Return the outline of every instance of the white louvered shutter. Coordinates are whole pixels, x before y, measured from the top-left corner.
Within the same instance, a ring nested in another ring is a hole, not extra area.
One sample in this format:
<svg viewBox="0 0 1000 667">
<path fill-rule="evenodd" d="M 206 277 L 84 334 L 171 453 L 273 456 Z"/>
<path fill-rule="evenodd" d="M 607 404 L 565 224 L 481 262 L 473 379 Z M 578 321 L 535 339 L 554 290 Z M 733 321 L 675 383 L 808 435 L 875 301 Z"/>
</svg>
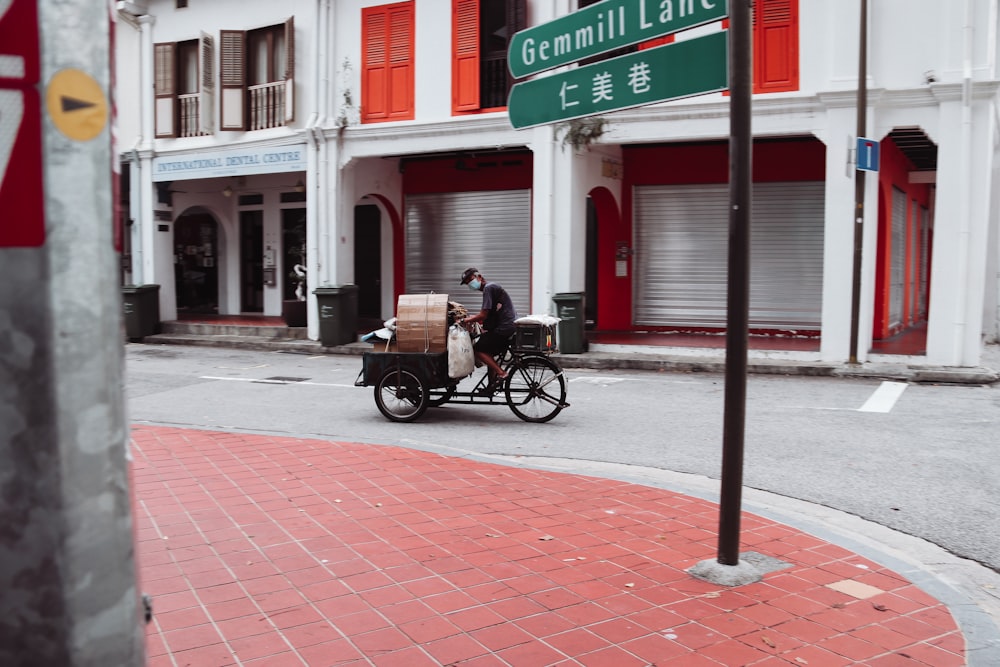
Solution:
<svg viewBox="0 0 1000 667">
<path fill-rule="evenodd" d="M 215 101 L 215 67 L 214 42 L 211 36 L 202 31 L 199 42 L 199 64 L 200 74 L 199 97 L 199 131 L 203 134 L 210 134 L 214 133 Z"/>
</svg>

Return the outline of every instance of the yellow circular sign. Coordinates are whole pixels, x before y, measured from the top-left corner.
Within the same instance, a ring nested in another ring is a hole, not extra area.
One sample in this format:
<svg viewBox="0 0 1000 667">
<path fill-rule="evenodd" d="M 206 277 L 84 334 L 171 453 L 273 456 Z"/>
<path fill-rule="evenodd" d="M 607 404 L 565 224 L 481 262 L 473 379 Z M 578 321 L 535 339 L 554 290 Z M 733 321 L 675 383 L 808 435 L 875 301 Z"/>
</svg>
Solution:
<svg viewBox="0 0 1000 667">
<path fill-rule="evenodd" d="M 47 91 L 47 106 L 49 114 L 57 128 L 70 139 L 78 141 L 88 141 L 99 135 L 108 122 L 108 106 L 104 92 L 96 80 L 88 74 L 75 68 L 58 71 L 50 80 Z"/>
</svg>

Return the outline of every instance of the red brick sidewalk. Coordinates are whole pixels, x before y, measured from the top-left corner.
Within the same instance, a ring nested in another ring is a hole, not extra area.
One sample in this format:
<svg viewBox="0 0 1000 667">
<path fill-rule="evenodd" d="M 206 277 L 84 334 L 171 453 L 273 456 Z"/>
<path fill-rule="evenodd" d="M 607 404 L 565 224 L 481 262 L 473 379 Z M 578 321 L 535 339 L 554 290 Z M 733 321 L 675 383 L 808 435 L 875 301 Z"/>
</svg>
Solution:
<svg viewBox="0 0 1000 667">
<path fill-rule="evenodd" d="M 394 447 L 141 426 L 133 429 L 141 590 L 153 596 L 154 620 L 148 627 L 148 666 L 459 665 L 756 666 L 962 666 L 965 642 L 947 608 L 895 573 L 843 549 L 783 525 L 751 515 L 743 516 L 742 550 L 776 558 L 790 565 L 755 583 L 730 590 L 692 578 L 685 569 L 716 554 L 718 513 L 715 504 L 663 490 L 610 480 L 501 466 Z"/>
</svg>

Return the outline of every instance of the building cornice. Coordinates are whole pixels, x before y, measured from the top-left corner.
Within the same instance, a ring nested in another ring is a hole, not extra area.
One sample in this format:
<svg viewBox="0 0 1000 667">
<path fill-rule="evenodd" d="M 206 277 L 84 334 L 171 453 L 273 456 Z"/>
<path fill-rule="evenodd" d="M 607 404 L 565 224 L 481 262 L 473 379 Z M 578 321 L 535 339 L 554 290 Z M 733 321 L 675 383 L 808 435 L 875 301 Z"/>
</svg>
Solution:
<svg viewBox="0 0 1000 667">
<path fill-rule="evenodd" d="M 963 85 L 960 81 L 959 83 L 937 84 L 930 84 L 931 91 L 937 103 L 946 102 L 960 102 L 963 98 Z M 972 99 L 979 101 L 992 99 L 996 97 L 1000 88 L 1000 81 L 994 80 L 988 81 L 976 81 L 972 82 Z"/>
<path fill-rule="evenodd" d="M 146 148 L 125 151 L 120 154 L 123 161 L 131 161 L 135 152 L 142 159 L 147 159 L 155 157 L 181 157 L 185 155 L 208 153 L 215 151 L 228 151 L 244 149 L 255 149 L 288 146 L 299 146 L 307 143 L 306 130 L 301 128 L 285 128 L 285 133 L 281 136 L 272 136 L 265 138 L 256 138 L 224 143 L 215 142 L 212 136 L 184 139 L 157 140 L 156 144 L 152 149 Z M 172 142 L 184 142 L 183 146 L 174 145 L 164 148 L 163 144 L 167 141 Z"/>
<path fill-rule="evenodd" d="M 465 116 L 430 122 L 409 121 L 397 123 L 382 123 L 347 126 L 340 135 L 344 161 L 367 157 L 424 153 L 441 150 L 441 138 L 447 138 L 448 150 L 499 149 L 527 145 L 531 140 L 531 132 L 513 129 L 506 113 L 497 113 L 475 116 Z M 338 132 L 334 129 L 326 129 L 325 133 L 329 139 L 336 139 Z"/>
</svg>

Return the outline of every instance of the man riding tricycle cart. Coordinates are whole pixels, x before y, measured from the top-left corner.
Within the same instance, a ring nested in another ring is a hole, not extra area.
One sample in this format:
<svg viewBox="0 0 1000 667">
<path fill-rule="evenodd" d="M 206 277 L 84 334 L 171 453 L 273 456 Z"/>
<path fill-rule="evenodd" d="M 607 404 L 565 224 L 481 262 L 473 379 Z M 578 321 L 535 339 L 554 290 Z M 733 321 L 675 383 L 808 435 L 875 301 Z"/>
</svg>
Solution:
<svg viewBox="0 0 1000 667">
<path fill-rule="evenodd" d="M 416 420 L 429 408 L 447 403 L 507 405 L 522 421 L 548 422 L 566 407 L 566 382 L 562 368 L 548 356 L 555 350 L 555 317 L 544 315 L 512 319 L 512 327 L 497 326 L 490 314 L 494 308 L 501 310 L 505 307 L 514 315 L 509 299 L 495 303 L 484 296 L 484 309 L 471 317 L 461 304 L 447 301 L 447 295 L 400 295 L 393 337 L 387 341 L 376 340 L 374 351 L 363 353 L 363 366 L 355 385 L 373 387 L 376 406 L 391 421 L 408 422 Z M 490 286 L 474 268 L 463 274 L 463 284 L 472 283 L 474 289 L 490 290 Z M 487 367 L 487 373 L 474 377 L 477 361 Z M 489 346 L 473 343 L 473 335 L 477 339 L 488 336 Z M 474 381 L 470 388 L 461 388 L 460 384 Z"/>
</svg>

